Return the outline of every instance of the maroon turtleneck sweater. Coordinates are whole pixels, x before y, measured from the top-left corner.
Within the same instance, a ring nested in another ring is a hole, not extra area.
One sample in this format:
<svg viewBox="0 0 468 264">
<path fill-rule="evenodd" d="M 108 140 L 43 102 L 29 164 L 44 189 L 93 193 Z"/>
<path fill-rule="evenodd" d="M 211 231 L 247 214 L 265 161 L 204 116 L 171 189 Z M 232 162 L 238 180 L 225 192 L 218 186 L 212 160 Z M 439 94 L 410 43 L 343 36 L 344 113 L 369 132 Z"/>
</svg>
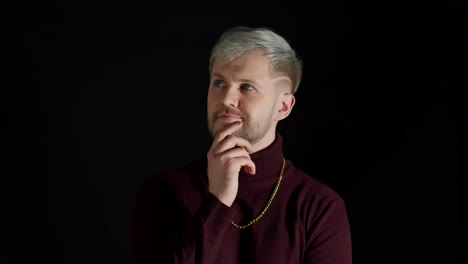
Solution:
<svg viewBox="0 0 468 264">
<path fill-rule="evenodd" d="M 201 263 L 205 264 L 220 263 L 226 264 L 243 263 L 273 263 L 348 264 L 352 262 L 350 229 L 346 209 L 342 198 L 330 188 L 297 168 L 287 158 L 282 181 L 276 195 L 269 208 L 260 220 L 245 229 L 238 229 L 230 224 L 231 220 L 240 225 L 246 224 L 258 215 L 264 208 L 278 180 L 283 159 L 282 136 L 277 132 L 274 142 L 266 148 L 250 155 L 256 166 L 256 175 L 248 175 L 242 169 L 239 178 L 239 190 L 235 201 L 231 207 L 226 206 L 208 191 L 208 183 L 206 173 L 206 157 L 180 168 L 147 178 L 138 192 L 132 229 L 132 263 L 182 263 L 186 264 Z"/>
</svg>

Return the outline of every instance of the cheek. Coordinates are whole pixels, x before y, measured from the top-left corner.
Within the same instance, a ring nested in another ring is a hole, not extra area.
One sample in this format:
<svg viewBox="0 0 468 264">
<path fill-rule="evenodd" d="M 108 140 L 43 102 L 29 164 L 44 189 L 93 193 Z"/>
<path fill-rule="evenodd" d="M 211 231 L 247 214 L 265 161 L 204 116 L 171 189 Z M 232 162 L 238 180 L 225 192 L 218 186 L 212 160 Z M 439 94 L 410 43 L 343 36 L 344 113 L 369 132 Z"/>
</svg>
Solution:
<svg viewBox="0 0 468 264">
<path fill-rule="evenodd" d="M 215 102 L 214 104 L 214 99 L 213 97 L 209 95 L 207 98 L 207 108 L 208 112 L 212 112 L 214 110 Z"/>
<path fill-rule="evenodd" d="M 218 109 L 219 111 L 217 104 L 215 102 L 211 101 L 212 102 L 208 101 L 207 106 L 207 111 L 209 115 L 210 113 L 210 115 L 217 111 Z"/>
<path fill-rule="evenodd" d="M 239 109 L 241 111 L 246 115 L 250 122 L 251 121 L 257 121 L 263 119 L 265 115 L 265 109 L 264 105 L 260 103 L 261 104 L 255 105 L 248 105 L 240 106 Z"/>
</svg>

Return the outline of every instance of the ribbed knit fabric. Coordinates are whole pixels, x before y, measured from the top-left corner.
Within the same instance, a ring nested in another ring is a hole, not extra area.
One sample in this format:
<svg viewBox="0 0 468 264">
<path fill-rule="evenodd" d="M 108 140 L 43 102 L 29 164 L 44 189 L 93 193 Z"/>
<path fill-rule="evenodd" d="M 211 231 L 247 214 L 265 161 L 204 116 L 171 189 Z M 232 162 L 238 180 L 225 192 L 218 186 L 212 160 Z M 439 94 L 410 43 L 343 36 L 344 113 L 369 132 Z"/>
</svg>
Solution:
<svg viewBox="0 0 468 264">
<path fill-rule="evenodd" d="M 250 175 L 241 170 L 239 177 L 239 189 L 236 199 L 231 207 L 226 206 L 208 191 L 208 182 L 206 172 L 206 157 L 180 168 L 150 177 L 143 183 L 138 193 L 132 230 L 132 263 L 201 263 L 205 264 L 218 263 L 228 264 L 241 263 L 312 263 L 351 264 L 351 237 L 345 205 L 340 196 L 327 186 L 295 167 L 291 161 L 287 160 L 282 181 L 275 198 L 267 211 L 261 219 L 248 228 L 240 230 L 230 224 L 231 220 L 240 225 L 245 225 L 263 210 L 277 182 L 280 173 L 283 156 L 282 145 L 283 137 L 277 132 L 274 142 L 266 148 L 250 155 L 256 166 L 256 175 Z"/>
</svg>

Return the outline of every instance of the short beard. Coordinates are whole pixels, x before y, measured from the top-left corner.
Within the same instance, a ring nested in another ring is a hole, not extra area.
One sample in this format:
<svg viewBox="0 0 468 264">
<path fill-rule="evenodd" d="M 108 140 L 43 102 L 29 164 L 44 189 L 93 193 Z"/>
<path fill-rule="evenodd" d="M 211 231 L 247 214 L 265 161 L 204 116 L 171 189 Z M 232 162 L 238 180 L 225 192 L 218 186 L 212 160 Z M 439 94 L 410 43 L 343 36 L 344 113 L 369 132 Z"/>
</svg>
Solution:
<svg viewBox="0 0 468 264">
<path fill-rule="evenodd" d="M 246 140 L 251 144 L 254 144 L 262 140 L 268 131 L 269 127 L 266 123 L 265 125 L 266 119 L 262 123 L 258 123 L 253 126 L 252 125 L 249 118 L 243 113 L 229 109 L 230 108 L 224 108 L 218 111 L 217 111 L 212 115 L 211 120 L 208 116 L 208 127 L 210 134 L 213 140 L 215 137 L 214 124 L 216 120 L 220 115 L 225 114 L 231 114 L 240 116 L 243 124 L 241 128 L 232 135 L 242 138 Z M 219 129 L 220 131 L 225 128 L 224 127 Z M 219 131 L 216 132 L 219 133 Z"/>
<path fill-rule="evenodd" d="M 247 123 L 243 125 L 243 126 L 236 134 L 236 136 L 243 138 L 248 141 L 252 145 L 260 141 L 264 137 L 268 130 L 268 126 L 264 125 L 264 123 L 253 126 L 249 123 Z"/>
</svg>

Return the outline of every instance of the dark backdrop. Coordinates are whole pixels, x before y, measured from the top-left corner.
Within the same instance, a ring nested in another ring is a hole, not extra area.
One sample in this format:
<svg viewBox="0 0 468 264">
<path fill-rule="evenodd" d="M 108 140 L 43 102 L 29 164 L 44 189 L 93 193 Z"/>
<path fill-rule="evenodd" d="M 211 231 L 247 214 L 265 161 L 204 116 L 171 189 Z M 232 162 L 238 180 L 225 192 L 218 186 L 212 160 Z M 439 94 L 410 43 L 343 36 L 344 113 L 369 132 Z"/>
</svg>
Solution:
<svg viewBox="0 0 468 264">
<path fill-rule="evenodd" d="M 237 2 L 204 4 L 124 2 L 109 1 L 68 3 L 61 1 L 50 3 L 17 2 L 15 13 L 17 80 L 20 101 L 7 110 L 22 117 L 9 120 L 7 144 L 10 158 L 5 167 L 12 184 L 4 187 L 13 194 L 4 199 L 8 205 L 8 263 L 129 263 L 129 229 L 133 199 L 138 185 L 146 177 L 205 155 L 209 145 L 205 112 L 209 52 L 215 40 L 225 28 L 236 25 L 272 27 L 288 39 L 304 61 L 304 75 L 293 113 L 278 128 L 284 137 L 285 155 L 299 167 L 331 186 L 345 199 L 350 217 L 355 263 L 418 261 L 456 262 L 464 258 L 464 220 L 462 207 L 464 163 L 461 159 L 465 117 L 461 112 L 465 105 L 460 93 L 464 77 L 466 49 L 466 9 L 461 1 L 400 1 L 312 1 L 302 4 L 271 2 L 267 5 L 254 5 Z"/>
</svg>

